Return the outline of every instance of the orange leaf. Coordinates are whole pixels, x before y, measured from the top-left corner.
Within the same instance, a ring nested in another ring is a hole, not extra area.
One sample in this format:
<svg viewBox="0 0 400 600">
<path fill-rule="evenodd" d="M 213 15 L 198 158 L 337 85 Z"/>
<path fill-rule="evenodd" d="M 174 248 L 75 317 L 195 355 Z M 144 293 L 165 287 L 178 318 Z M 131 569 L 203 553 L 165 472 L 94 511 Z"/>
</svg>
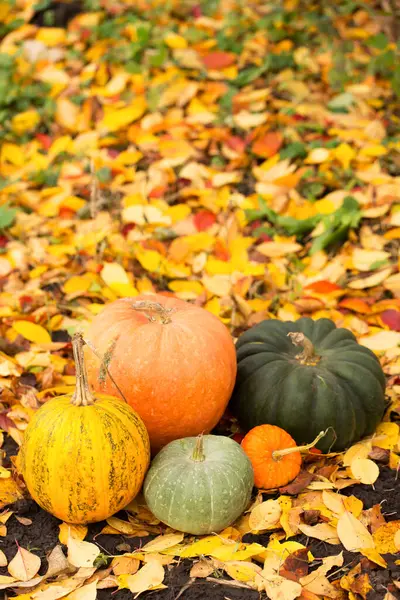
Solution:
<svg viewBox="0 0 400 600">
<path fill-rule="evenodd" d="M 341 290 L 340 286 L 334 283 L 329 282 L 331 281 L 321 280 L 323 281 L 317 281 L 308 285 L 303 289 L 311 290 L 318 294 L 328 294 L 335 291 Z"/>
<path fill-rule="evenodd" d="M 283 141 L 283 135 L 279 132 L 269 132 L 262 137 L 257 139 L 252 146 L 252 152 L 264 158 L 269 158 L 273 156 L 278 152 L 282 145 Z"/>
<path fill-rule="evenodd" d="M 339 308 L 346 308 L 355 312 L 364 314 L 368 314 L 372 312 L 370 306 L 363 300 L 359 298 L 344 298 L 339 304 Z"/>
<path fill-rule="evenodd" d="M 215 51 L 217 52 L 212 52 L 202 57 L 202 61 L 207 69 L 214 69 L 218 70 L 223 69 L 230 66 L 235 63 L 237 58 L 235 54 L 229 52 Z"/>
</svg>

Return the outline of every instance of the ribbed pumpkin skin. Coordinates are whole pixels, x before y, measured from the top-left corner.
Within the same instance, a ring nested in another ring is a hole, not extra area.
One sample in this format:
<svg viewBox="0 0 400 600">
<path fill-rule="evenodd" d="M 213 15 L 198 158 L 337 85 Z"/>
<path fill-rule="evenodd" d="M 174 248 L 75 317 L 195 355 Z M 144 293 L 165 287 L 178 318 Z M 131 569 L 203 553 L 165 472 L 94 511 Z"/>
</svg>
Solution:
<svg viewBox="0 0 400 600">
<path fill-rule="evenodd" d="M 319 432 L 331 426 L 335 431 L 337 438 L 332 446 L 334 435 L 326 435 L 316 446 L 325 452 L 329 449 L 340 451 L 367 435 L 372 434 L 382 418 L 385 406 L 385 377 L 378 360 L 370 350 L 358 344 L 353 334 L 345 329 L 339 328 L 329 319 L 300 318 L 297 322 L 282 322 L 275 320 L 265 320 L 240 336 L 236 346 L 238 370 L 235 388 L 231 401 L 231 410 L 238 418 L 240 424 L 247 431 L 260 424 L 273 424 L 285 429 L 294 439 L 298 445 L 312 442 Z M 288 332 L 302 332 L 313 343 L 316 355 L 321 358 L 313 365 L 302 364 L 296 357 L 302 349 L 293 345 Z"/>
<path fill-rule="evenodd" d="M 28 426 L 18 459 L 20 468 L 31 496 L 44 509 L 65 522 L 76 524 L 97 522 L 107 518 L 127 505 L 140 490 L 150 459 L 150 446 L 147 432 L 143 423 L 136 413 L 125 403 L 117 398 L 97 395 L 95 403 L 89 406 L 74 406 L 71 402 L 71 396 L 67 395 L 49 401 L 36 412 Z"/>
<path fill-rule="evenodd" d="M 228 330 L 215 316 L 205 310 L 178 299 L 159 295 L 142 295 L 132 298 L 123 298 L 108 305 L 93 321 L 86 336 L 101 357 L 105 356 L 114 342 L 108 369 L 126 399 L 143 420 L 149 433 L 153 454 L 172 440 L 210 432 L 220 419 L 226 408 L 234 386 L 236 374 L 235 348 Z M 89 381 L 92 389 L 100 393 L 120 395 L 109 376 L 99 378 L 101 363 L 90 348 L 85 348 L 85 355 Z M 169 310 L 171 322 L 166 324 L 156 321 L 150 322 L 143 312 L 134 309 L 133 304 L 144 301 L 156 303 Z"/>
<path fill-rule="evenodd" d="M 284 486 L 295 478 L 300 472 L 302 461 L 300 451 L 295 452 L 282 456 L 278 459 L 273 459 L 273 452 L 296 447 L 296 443 L 290 435 L 282 429 L 276 426 L 270 425 L 260 425 L 249 431 L 242 441 L 241 445 L 253 465 L 255 486 L 261 489 L 272 489 Z"/>
<path fill-rule="evenodd" d="M 193 437 L 174 441 L 164 447 L 154 459 L 145 479 L 144 494 L 148 507 L 157 518 L 171 527 L 180 531 L 197 535 L 219 532 L 234 522 L 242 513 L 248 505 L 253 487 L 254 477 L 250 461 L 240 446 L 228 437 L 207 435 L 203 437 L 205 461 L 196 463 L 192 458 L 197 438 Z"/>
</svg>

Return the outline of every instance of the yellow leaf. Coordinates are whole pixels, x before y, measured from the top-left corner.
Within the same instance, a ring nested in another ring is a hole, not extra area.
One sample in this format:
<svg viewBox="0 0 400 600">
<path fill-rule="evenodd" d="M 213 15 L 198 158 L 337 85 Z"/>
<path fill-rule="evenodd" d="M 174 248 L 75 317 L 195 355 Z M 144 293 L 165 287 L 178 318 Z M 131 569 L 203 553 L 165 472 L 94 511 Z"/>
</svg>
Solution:
<svg viewBox="0 0 400 600">
<path fill-rule="evenodd" d="M 252 557 L 260 554 L 265 551 L 265 548 L 261 545 L 257 543 L 247 544 L 241 544 L 234 543 L 230 544 L 225 544 L 217 548 L 209 553 L 212 557 L 225 562 L 225 561 L 238 560 L 236 561 L 246 560 Z"/>
<path fill-rule="evenodd" d="M 368 443 L 359 443 L 352 446 L 348 449 L 344 455 L 343 460 L 343 466 L 350 466 L 353 461 L 357 458 L 367 458 L 372 447 L 372 445 L 369 441 Z"/>
<path fill-rule="evenodd" d="M 73 591 L 64 598 L 64 600 L 96 600 L 97 596 L 97 580 L 94 581 L 83 586 Z"/>
<path fill-rule="evenodd" d="M 224 564 L 224 569 L 229 576 L 237 581 L 247 582 L 254 581 L 256 574 L 262 571 L 261 567 L 251 562 L 243 561 L 232 561 Z"/>
<path fill-rule="evenodd" d="M 70 294 L 78 292 L 84 292 L 88 291 L 93 282 L 93 280 L 90 276 L 86 275 L 80 276 L 73 276 L 68 279 L 63 286 L 63 290 L 66 294 Z"/>
<path fill-rule="evenodd" d="M 359 550 L 361 554 L 376 564 L 384 568 L 388 567 L 387 566 L 387 564 L 384 559 L 375 548 L 363 548 Z"/>
<path fill-rule="evenodd" d="M 378 271 L 365 278 L 351 280 L 348 284 L 348 287 L 354 289 L 365 289 L 376 286 L 380 284 L 386 280 L 392 272 L 392 268 L 390 267 Z"/>
<path fill-rule="evenodd" d="M 377 427 L 373 441 L 373 445 L 386 449 L 392 449 L 396 448 L 399 440 L 400 429 L 398 424 L 391 422 L 383 422 Z"/>
<path fill-rule="evenodd" d="M 319 148 L 315 148 L 311 150 L 304 162 L 307 164 L 320 164 L 325 162 L 329 159 L 331 154 L 330 150 L 329 150 L 325 148 L 321 147 Z"/>
<path fill-rule="evenodd" d="M 369 271 L 374 263 L 376 263 L 387 260 L 391 256 L 388 252 L 376 250 L 367 250 L 359 248 L 354 248 L 352 255 L 352 259 L 353 267 L 361 271 Z"/>
<path fill-rule="evenodd" d="M 121 297 L 125 297 L 134 296 L 138 293 L 135 287 L 131 283 L 128 275 L 123 267 L 117 263 L 105 263 L 101 273 L 101 277 L 106 284 Z"/>
<path fill-rule="evenodd" d="M 316 525 L 312 526 L 304 524 L 299 524 L 299 529 L 306 535 L 326 542 L 333 545 L 336 545 L 340 543 L 338 536 L 334 527 L 326 523 L 321 523 Z"/>
<path fill-rule="evenodd" d="M 51 337 L 47 330 L 40 325 L 33 323 L 29 321 L 15 321 L 12 326 L 15 331 L 21 335 L 26 339 L 37 344 L 47 344 L 51 343 Z"/>
<path fill-rule="evenodd" d="M 0 479 L 0 509 L 22 498 L 23 497 L 22 493 L 20 489 L 13 478 L 8 478 L 4 479 Z"/>
<path fill-rule="evenodd" d="M 344 169 L 348 169 L 350 166 L 352 160 L 356 157 L 356 153 L 354 149 L 350 145 L 346 143 L 342 143 L 337 147 L 332 150 L 333 155 L 341 164 Z"/>
<path fill-rule="evenodd" d="M 207 536 L 192 544 L 185 548 L 184 551 L 179 554 L 182 558 L 192 558 L 198 556 L 205 555 L 209 555 L 213 551 L 224 543 L 224 539 L 220 536 Z"/>
<path fill-rule="evenodd" d="M 157 537 L 151 541 L 141 548 L 141 552 L 161 552 L 167 549 L 179 544 L 184 538 L 184 533 L 174 533 L 170 534 L 161 535 Z"/>
<path fill-rule="evenodd" d="M 11 126 L 14 133 L 21 135 L 27 132 L 34 130 L 38 125 L 40 121 L 40 115 L 35 109 L 31 109 L 24 112 L 18 114 L 13 117 L 11 122 Z"/>
<path fill-rule="evenodd" d="M 290 254 L 299 252 L 303 248 L 300 244 L 293 242 L 265 242 L 256 247 L 257 251 L 264 255 L 264 256 L 272 258 L 277 257 L 282 257 Z"/>
<path fill-rule="evenodd" d="M 12 577 L 20 581 L 28 581 L 34 577 L 40 569 L 41 561 L 39 557 L 25 549 L 19 546 L 16 554 L 10 562 L 8 566 L 8 571 Z"/>
<path fill-rule="evenodd" d="M 127 126 L 141 117 L 146 110 L 147 106 L 146 101 L 144 96 L 138 96 L 132 101 L 131 105 L 121 109 L 115 109 L 109 110 L 99 124 L 99 128 L 111 132 L 117 131 Z"/>
<path fill-rule="evenodd" d="M 116 575 L 129 574 L 127 575 L 133 574 L 137 572 L 140 565 L 140 561 L 138 559 L 131 556 L 127 556 L 121 555 L 123 556 L 118 556 L 113 558 L 111 565 L 113 569 L 114 574 Z"/>
<path fill-rule="evenodd" d="M 378 553 L 383 554 L 393 554 L 397 552 L 397 547 L 395 541 L 395 536 L 400 530 L 400 520 L 395 521 L 391 521 L 383 525 L 376 530 L 372 535 L 373 539 L 375 543 L 375 547 Z"/>
<path fill-rule="evenodd" d="M 347 497 L 346 496 L 342 496 L 345 509 L 349 512 L 353 514 L 354 517 L 358 518 L 360 515 L 363 509 L 363 504 L 361 500 L 357 498 L 353 495 Z"/>
<path fill-rule="evenodd" d="M 179 35 L 173 32 L 169 32 L 164 38 L 164 40 L 167 46 L 173 49 L 182 49 L 187 48 L 188 45 L 186 39 Z"/>
<path fill-rule="evenodd" d="M 323 490 L 322 494 L 322 498 L 323 502 L 328 509 L 337 515 L 344 514 L 345 510 L 343 499 L 344 497 L 339 494 L 327 490 Z"/>
<path fill-rule="evenodd" d="M 393 348 L 397 348 L 400 343 L 400 332 L 392 331 L 382 331 L 377 333 L 370 336 L 365 336 L 359 339 L 360 344 L 374 351 L 384 351 L 389 350 Z"/>
<path fill-rule="evenodd" d="M 252 530 L 259 531 L 275 527 L 279 522 L 282 511 L 279 501 L 270 499 L 256 506 L 251 512 L 249 518 L 249 525 Z"/>
<path fill-rule="evenodd" d="M 157 251 L 153 250 L 147 250 L 140 248 L 142 247 L 137 246 L 135 250 L 135 257 L 146 271 L 153 272 L 159 272 L 161 268 L 162 264 L 162 256 Z"/>
<path fill-rule="evenodd" d="M 177 280 L 169 282 L 168 286 L 170 290 L 174 291 L 178 297 L 187 300 L 192 300 L 196 298 L 203 293 L 204 289 L 202 285 L 199 281 L 184 281 Z"/>
<path fill-rule="evenodd" d="M 0 551 L 0 567 L 8 566 L 7 565 L 8 563 L 7 558 L 3 551 L 1 549 Z"/>
<path fill-rule="evenodd" d="M 363 548 L 374 548 L 375 546 L 374 539 L 367 529 L 354 515 L 347 511 L 339 518 L 337 529 L 337 534 L 341 542 L 347 551 L 356 552 Z"/>
<path fill-rule="evenodd" d="M 397 531 L 396 532 L 394 538 L 394 544 L 398 552 L 399 550 L 400 552 L 400 529 Z"/>
<path fill-rule="evenodd" d="M 371 485 L 378 479 L 380 473 L 379 468 L 376 463 L 369 459 L 363 458 L 355 458 L 351 463 L 350 468 L 352 476 L 359 481 L 364 484 Z"/>
<path fill-rule="evenodd" d="M 69 535 L 67 543 L 68 551 L 68 562 L 73 566 L 78 568 L 85 567 L 93 567 L 94 561 L 100 553 L 100 549 L 95 544 L 79 540 L 74 538 Z"/>
<path fill-rule="evenodd" d="M 26 159 L 26 153 L 22 149 L 22 148 L 15 144 L 7 143 L 3 143 L 1 150 L 1 162 L 8 162 L 16 166 L 21 166 L 25 163 Z"/>
<path fill-rule="evenodd" d="M 138 595 L 143 592 L 157 587 L 163 582 L 164 576 L 164 568 L 158 561 L 152 561 L 147 563 L 136 573 L 132 575 L 120 575 L 117 579 L 120 588 L 128 588 L 133 593 Z"/>
<path fill-rule="evenodd" d="M 59 97 L 56 102 L 56 109 L 55 116 L 57 123 L 68 130 L 75 131 L 78 119 L 80 114 L 80 110 L 79 106 L 75 104 L 65 97 Z"/>
<path fill-rule="evenodd" d="M 52 47 L 60 45 L 66 43 L 66 31 L 64 28 L 48 27 L 46 28 L 39 28 L 36 36 L 36 40 L 41 42 L 47 46 Z"/>
</svg>

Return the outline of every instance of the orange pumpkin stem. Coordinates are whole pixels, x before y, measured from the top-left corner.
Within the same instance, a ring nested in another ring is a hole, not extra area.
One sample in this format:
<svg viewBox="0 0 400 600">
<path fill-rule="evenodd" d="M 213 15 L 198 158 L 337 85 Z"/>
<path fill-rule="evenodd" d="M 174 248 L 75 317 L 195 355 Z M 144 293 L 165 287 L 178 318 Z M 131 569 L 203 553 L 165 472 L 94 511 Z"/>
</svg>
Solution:
<svg viewBox="0 0 400 600">
<path fill-rule="evenodd" d="M 305 452 L 309 450 L 315 446 L 319 441 L 322 438 L 326 435 L 328 430 L 320 432 L 316 438 L 310 443 L 306 445 L 283 449 L 277 450 L 272 452 L 272 458 L 275 460 L 280 460 L 284 456 L 288 455 L 295 452 Z"/>
<path fill-rule="evenodd" d="M 304 364 L 314 364 L 318 361 L 320 357 L 316 356 L 314 347 L 312 343 L 303 333 L 299 332 L 289 332 L 287 335 L 295 346 L 300 346 L 303 348 L 302 352 L 294 357 Z"/>
<path fill-rule="evenodd" d="M 83 351 L 83 347 L 85 343 L 84 339 L 81 333 L 75 333 L 72 340 L 73 353 L 76 371 L 76 387 L 71 402 L 76 406 L 86 406 L 94 404 L 95 399 L 89 387 L 87 374 Z"/>
<path fill-rule="evenodd" d="M 137 301 L 132 304 L 133 309 L 138 311 L 143 312 L 150 322 L 156 322 L 164 324 L 167 324 L 171 322 L 170 314 L 172 310 L 167 308 L 156 302 L 146 301 Z"/>
<path fill-rule="evenodd" d="M 203 446 L 203 434 L 201 434 L 197 436 L 196 443 L 192 456 L 192 460 L 196 462 L 202 462 L 205 460 L 205 456 Z"/>
</svg>

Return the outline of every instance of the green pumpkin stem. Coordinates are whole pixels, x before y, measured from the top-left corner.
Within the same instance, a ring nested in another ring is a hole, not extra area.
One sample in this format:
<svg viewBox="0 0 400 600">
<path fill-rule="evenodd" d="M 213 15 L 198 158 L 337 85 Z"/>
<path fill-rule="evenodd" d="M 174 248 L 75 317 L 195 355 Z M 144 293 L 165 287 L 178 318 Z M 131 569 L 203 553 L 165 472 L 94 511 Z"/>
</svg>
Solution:
<svg viewBox="0 0 400 600">
<path fill-rule="evenodd" d="M 201 434 L 197 436 L 195 447 L 193 451 L 192 458 L 193 461 L 198 462 L 203 462 L 205 459 L 204 449 L 203 438 L 203 434 Z"/>
<path fill-rule="evenodd" d="M 291 454 L 295 452 L 306 452 L 311 449 L 327 434 L 328 430 L 321 431 L 313 441 L 307 445 L 297 446 L 290 448 L 278 450 L 272 452 L 272 457 L 274 460 L 278 460 L 287 455 Z"/>
<path fill-rule="evenodd" d="M 172 312 L 172 309 L 164 307 L 163 305 L 157 302 L 148 301 L 144 301 L 140 300 L 133 303 L 132 308 L 137 311 L 143 312 L 146 317 L 150 322 L 166 324 L 171 323 L 170 313 Z"/>
<path fill-rule="evenodd" d="M 294 346 L 300 346 L 303 348 L 302 352 L 298 354 L 295 358 L 299 360 L 303 363 L 308 364 L 318 361 L 319 357 L 315 355 L 315 351 L 314 347 L 312 343 L 303 333 L 299 332 L 289 332 L 287 335 L 291 340 Z"/>
<path fill-rule="evenodd" d="M 81 333 L 75 333 L 72 340 L 73 355 L 74 357 L 76 373 L 76 387 L 71 402 L 76 406 L 86 406 L 94 404 L 95 400 L 88 383 L 88 379 L 85 362 L 84 360 L 83 347 L 85 343 L 84 339 Z"/>
</svg>

